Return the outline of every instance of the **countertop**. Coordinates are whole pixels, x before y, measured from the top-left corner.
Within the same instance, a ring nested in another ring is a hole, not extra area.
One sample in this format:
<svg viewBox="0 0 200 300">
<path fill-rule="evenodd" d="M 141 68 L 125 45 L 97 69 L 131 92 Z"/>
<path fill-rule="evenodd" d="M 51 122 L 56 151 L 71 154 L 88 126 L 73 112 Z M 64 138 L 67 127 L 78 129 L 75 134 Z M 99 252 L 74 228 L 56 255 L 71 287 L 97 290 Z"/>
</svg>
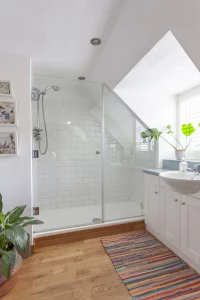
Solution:
<svg viewBox="0 0 200 300">
<path fill-rule="evenodd" d="M 157 176 L 159 176 L 160 173 L 170 171 L 167 169 L 144 169 L 143 172 L 149 174 Z"/>
</svg>

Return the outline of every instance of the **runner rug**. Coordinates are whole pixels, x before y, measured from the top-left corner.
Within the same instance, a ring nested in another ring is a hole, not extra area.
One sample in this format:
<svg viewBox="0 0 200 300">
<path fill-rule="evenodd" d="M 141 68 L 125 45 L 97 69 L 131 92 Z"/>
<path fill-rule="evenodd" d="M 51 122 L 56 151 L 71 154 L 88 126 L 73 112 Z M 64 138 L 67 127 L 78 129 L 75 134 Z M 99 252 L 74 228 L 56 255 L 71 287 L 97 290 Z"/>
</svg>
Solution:
<svg viewBox="0 0 200 300">
<path fill-rule="evenodd" d="M 113 264 L 120 277 L 134 300 L 147 300 L 168 299 L 189 300 L 200 299 L 200 276 L 195 273 L 186 263 L 179 258 L 164 245 L 149 234 L 145 232 L 140 234 L 120 235 L 122 236 L 103 238 L 102 241 L 103 245 Z"/>
</svg>

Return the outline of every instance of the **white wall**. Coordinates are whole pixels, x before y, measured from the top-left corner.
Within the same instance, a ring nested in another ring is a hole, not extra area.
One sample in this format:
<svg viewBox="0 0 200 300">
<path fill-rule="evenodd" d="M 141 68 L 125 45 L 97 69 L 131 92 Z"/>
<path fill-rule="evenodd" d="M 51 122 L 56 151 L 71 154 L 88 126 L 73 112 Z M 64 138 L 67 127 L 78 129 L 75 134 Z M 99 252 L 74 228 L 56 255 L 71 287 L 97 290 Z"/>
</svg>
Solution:
<svg viewBox="0 0 200 300">
<path fill-rule="evenodd" d="M 176 128 L 176 103 L 177 97 L 164 94 L 160 94 L 156 92 L 151 92 L 147 90 L 139 90 L 139 91 L 132 89 L 120 89 L 120 84 L 118 89 L 116 85 L 115 91 L 136 114 L 146 123 L 148 127 L 157 127 L 160 131 L 165 132 L 166 130 L 166 126 L 170 123 L 173 127 L 175 131 Z M 162 159 L 167 158 L 175 158 L 173 148 L 167 144 L 167 143 L 160 139 L 159 147 L 158 166 L 162 168 Z M 163 136 L 170 140 L 168 134 L 167 136 Z"/>
<path fill-rule="evenodd" d="M 14 98 L 17 102 L 18 119 L 19 155 L 10 157 L 0 157 L 0 166 L 1 170 L 0 175 L 0 191 L 3 195 L 4 207 L 4 211 L 10 210 L 19 205 L 27 205 L 26 214 L 30 216 L 31 214 L 31 160 L 32 162 L 31 153 L 31 103 L 30 99 L 31 83 L 31 65 L 29 57 L 11 56 L 0 54 L 0 79 L 10 80 L 13 84 L 14 88 Z M 12 130 L 16 132 L 17 128 L 10 127 L 4 130 L 8 131 Z M 0 97 L 0 100 L 6 100 L 7 98 Z M 1 126 L 0 131 L 5 129 Z"/>
</svg>

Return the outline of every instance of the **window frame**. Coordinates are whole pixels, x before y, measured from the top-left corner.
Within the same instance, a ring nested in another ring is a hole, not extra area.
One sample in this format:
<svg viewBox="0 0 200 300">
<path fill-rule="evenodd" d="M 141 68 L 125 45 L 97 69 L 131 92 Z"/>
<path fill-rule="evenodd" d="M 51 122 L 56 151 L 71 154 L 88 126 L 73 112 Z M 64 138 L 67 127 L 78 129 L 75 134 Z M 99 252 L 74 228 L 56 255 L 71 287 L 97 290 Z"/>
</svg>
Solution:
<svg viewBox="0 0 200 300">
<path fill-rule="evenodd" d="M 192 97 L 199 95 L 200 97 L 200 86 L 198 86 L 185 92 L 177 96 L 176 115 L 176 137 L 179 141 L 181 137 L 181 130 L 180 132 L 181 124 L 181 103 L 183 103 L 187 98 Z M 196 160 L 200 160 L 200 149 L 196 151 L 187 151 L 186 149 L 186 158 L 190 160 L 194 159 Z"/>
</svg>

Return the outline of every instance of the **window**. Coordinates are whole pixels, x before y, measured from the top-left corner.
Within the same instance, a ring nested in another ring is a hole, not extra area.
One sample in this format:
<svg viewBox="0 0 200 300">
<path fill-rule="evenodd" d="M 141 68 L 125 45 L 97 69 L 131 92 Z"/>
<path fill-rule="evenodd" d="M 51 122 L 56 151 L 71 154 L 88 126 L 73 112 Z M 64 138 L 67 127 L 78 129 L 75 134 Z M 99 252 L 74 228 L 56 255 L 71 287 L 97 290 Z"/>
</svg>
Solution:
<svg viewBox="0 0 200 300">
<path fill-rule="evenodd" d="M 187 152 L 186 154 L 188 158 L 199 158 L 200 160 L 200 127 L 197 126 L 200 122 L 200 87 L 199 87 L 178 96 L 178 108 L 177 125 L 177 129 L 178 137 L 181 143 L 184 147 L 190 142 L 190 144 L 188 148 L 187 147 Z M 191 139 L 191 136 L 187 137 L 185 137 L 182 133 L 180 129 L 182 124 L 189 124 L 187 123 L 192 123 L 196 130 Z"/>
</svg>

